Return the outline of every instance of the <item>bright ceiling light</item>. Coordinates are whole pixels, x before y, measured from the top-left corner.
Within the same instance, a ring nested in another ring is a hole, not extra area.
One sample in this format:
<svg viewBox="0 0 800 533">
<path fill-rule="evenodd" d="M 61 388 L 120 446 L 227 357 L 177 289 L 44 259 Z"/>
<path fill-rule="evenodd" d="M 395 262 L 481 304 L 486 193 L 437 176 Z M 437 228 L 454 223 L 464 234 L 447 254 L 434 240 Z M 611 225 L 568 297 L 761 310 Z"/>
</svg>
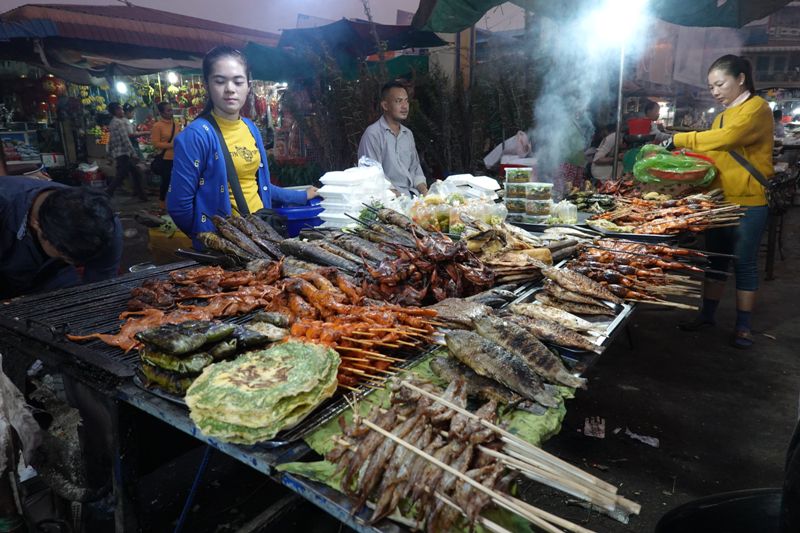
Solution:
<svg viewBox="0 0 800 533">
<path fill-rule="evenodd" d="M 774 110 L 776 108 L 777 104 L 778 103 L 774 101 L 770 101 L 768 104 L 770 108 L 770 109 Z"/>
<path fill-rule="evenodd" d="M 178 81 L 178 75 L 174 72 L 171 71 L 167 73 L 167 79 L 169 83 L 175 85 Z"/>
<path fill-rule="evenodd" d="M 128 90 L 128 89 L 127 85 L 123 82 L 122 81 L 118 81 L 117 83 L 116 81 L 115 87 L 117 92 L 122 95 L 127 94 Z"/>
<path fill-rule="evenodd" d="M 792 110 L 792 116 L 799 115 L 800 113 L 800 107 L 798 107 Z"/>
<path fill-rule="evenodd" d="M 586 22 L 589 32 L 595 34 L 599 40 L 593 42 L 618 46 L 627 43 L 637 31 L 642 31 L 646 25 L 648 0 L 604 0 L 598 8 L 588 14 Z"/>
<path fill-rule="evenodd" d="M 713 113 L 715 112 L 715 108 L 714 107 L 710 107 L 712 108 L 709 108 L 707 112 L 709 113 Z"/>
</svg>

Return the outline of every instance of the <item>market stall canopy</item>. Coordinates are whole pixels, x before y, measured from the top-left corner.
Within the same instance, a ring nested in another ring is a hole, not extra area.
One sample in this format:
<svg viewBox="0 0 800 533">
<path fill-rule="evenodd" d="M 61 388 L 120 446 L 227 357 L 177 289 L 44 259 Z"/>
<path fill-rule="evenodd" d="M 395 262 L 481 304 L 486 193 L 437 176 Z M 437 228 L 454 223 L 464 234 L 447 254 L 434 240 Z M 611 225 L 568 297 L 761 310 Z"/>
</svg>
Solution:
<svg viewBox="0 0 800 533">
<path fill-rule="evenodd" d="M 685 26 L 710 27 L 741 27 L 750 22 L 767 16 L 788 4 L 792 0 L 729 0 L 722 2 L 718 0 L 651 0 L 650 9 L 656 17 L 667 22 Z M 420 0 L 420 4 L 412 23 L 414 27 L 424 30 L 451 33 L 458 32 L 475 24 L 487 11 L 504 3 L 506 0 L 471 0 L 467 2 L 460 0 Z M 597 3 L 589 0 L 566 0 L 559 2 L 548 0 L 511 0 L 512 3 L 532 12 L 556 19 L 571 16 L 586 5 Z"/>
<path fill-rule="evenodd" d="M 387 52 L 412 48 L 430 48 L 448 45 L 446 42 L 430 31 L 423 31 L 410 26 L 374 24 L 364 21 L 342 20 L 315 28 L 283 30 L 278 45 L 299 50 L 311 47 L 320 50 L 322 46 L 338 57 L 342 53 L 351 57 L 362 58 L 378 52 L 378 44 L 372 31 L 373 25 L 379 40 L 385 43 Z"/>
<path fill-rule="evenodd" d="M 30 61 L 70 81 L 85 83 L 92 77 L 105 77 L 119 74 L 136 75 L 171 69 L 196 69 L 200 67 L 202 55 L 215 46 L 223 44 L 242 49 L 249 41 L 267 47 L 277 45 L 278 35 L 138 6 L 26 5 L 0 15 L 0 58 Z"/>
<path fill-rule="evenodd" d="M 319 58 L 313 55 L 288 49 L 267 47 L 250 42 L 244 49 L 253 78 L 265 80 L 296 80 L 311 79 L 318 75 L 319 69 L 318 63 Z M 428 56 L 422 55 L 401 55 L 385 61 L 386 73 L 389 78 L 399 78 L 408 75 L 413 72 L 425 72 L 428 68 Z M 347 79 L 357 79 L 361 73 L 359 58 L 344 54 L 336 60 L 342 76 Z M 370 71 L 377 74 L 379 70 L 378 61 L 368 61 L 365 67 Z"/>
</svg>

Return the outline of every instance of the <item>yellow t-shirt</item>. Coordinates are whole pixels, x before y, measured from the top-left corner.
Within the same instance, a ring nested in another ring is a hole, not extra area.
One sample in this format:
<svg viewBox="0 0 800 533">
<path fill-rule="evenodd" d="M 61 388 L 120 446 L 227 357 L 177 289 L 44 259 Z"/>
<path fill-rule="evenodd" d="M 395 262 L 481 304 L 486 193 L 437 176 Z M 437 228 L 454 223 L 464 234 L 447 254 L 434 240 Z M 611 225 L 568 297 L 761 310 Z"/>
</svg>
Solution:
<svg viewBox="0 0 800 533">
<path fill-rule="evenodd" d="M 260 196 L 257 180 L 257 173 L 261 164 L 260 154 L 254 137 L 243 120 L 232 121 L 221 117 L 212 112 L 214 117 L 218 124 L 233 161 L 242 191 L 250 212 L 254 212 L 264 207 Z M 232 191 L 229 186 L 229 194 L 233 213 L 238 214 L 237 204 Z"/>
</svg>

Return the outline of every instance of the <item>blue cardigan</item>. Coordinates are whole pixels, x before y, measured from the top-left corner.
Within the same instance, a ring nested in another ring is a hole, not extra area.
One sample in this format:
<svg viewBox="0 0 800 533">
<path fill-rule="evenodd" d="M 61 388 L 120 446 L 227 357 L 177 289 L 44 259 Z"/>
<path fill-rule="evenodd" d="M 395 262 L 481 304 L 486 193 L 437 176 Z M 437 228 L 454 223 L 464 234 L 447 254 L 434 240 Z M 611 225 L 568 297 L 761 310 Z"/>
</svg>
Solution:
<svg viewBox="0 0 800 533">
<path fill-rule="evenodd" d="M 226 217 L 232 214 L 225 160 L 218 136 L 209 122 L 202 118 L 197 118 L 175 138 L 173 167 L 170 185 L 166 199 L 167 210 L 177 226 L 192 239 L 195 248 L 202 251 L 203 247 L 196 239 L 197 233 L 216 230 L 210 217 L 216 215 Z M 260 196 L 265 208 L 272 207 L 273 199 L 285 204 L 305 205 L 307 200 L 306 191 L 286 190 L 271 184 L 266 155 L 261 135 L 251 120 L 243 118 L 255 139 L 261 158 L 261 163 L 257 175 Z"/>
</svg>

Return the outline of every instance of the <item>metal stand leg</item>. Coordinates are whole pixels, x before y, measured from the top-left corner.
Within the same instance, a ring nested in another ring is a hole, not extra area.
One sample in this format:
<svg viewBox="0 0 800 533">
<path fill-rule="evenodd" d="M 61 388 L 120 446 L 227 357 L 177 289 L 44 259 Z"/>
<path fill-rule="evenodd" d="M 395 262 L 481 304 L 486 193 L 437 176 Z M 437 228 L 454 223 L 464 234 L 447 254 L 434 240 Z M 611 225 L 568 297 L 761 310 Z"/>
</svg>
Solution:
<svg viewBox="0 0 800 533">
<path fill-rule="evenodd" d="M 770 214 L 768 220 L 768 239 L 767 246 L 766 269 L 766 275 L 765 280 L 770 281 L 774 279 L 774 267 L 777 231 L 778 221 L 777 216 Z"/>
<path fill-rule="evenodd" d="M 173 533 L 180 533 L 184 527 L 187 516 L 193 504 L 193 501 L 200 483 L 202 476 L 208 465 L 209 460 L 213 450 L 211 446 L 206 445 L 205 451 L 191 488 Z"/>
<path fill-rule="evenodd" d="M 112 484 L 115 497 L 115 527 L 117 532 L 134 532 L 139 530 L 137 518 L 135 497 L 137 476 L 135 470 L 137 456 L 136 449 L 137 445 L 136 434 L 125 408 L 119 402 L 108 399 L 109 403 L 112 403 L 113 422 L 112 439 L 113 450 L 112 461 Z"/>
<path fill-rule="evenodd" d="M 778 250 L 780 257 L 782 261 L 785 259 L 782 245 L 783 241 L 783 234 L 784 222 L 785 214 L 781 214 L 780 217 L 777 230 L 778 235 L 777 239 L 778 243 Z"/>
<path fill-rule="evenodd" d="M 632 331 L 629 323 L 625 325 L 625 330 L 629 348 L 630 350 L 634 350 L 634 344 L 633 340 Z"/>
</svg>

